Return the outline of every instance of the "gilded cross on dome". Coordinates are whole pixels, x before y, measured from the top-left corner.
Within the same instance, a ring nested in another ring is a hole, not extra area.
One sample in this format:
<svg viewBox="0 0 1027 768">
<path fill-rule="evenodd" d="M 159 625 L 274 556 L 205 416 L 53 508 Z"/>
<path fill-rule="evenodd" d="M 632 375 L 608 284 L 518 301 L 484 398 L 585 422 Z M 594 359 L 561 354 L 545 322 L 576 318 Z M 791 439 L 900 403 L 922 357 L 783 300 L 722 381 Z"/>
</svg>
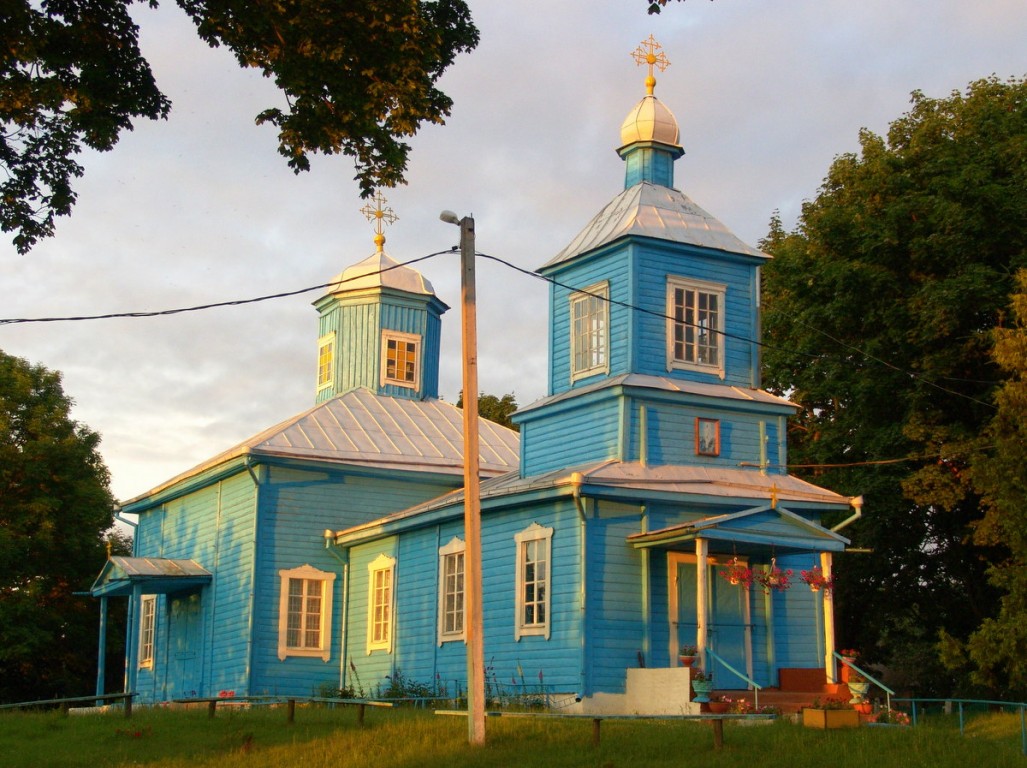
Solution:
<svg viewBox="0 0 1027 768">
<path fill-rule="evenodd" d="M 386 206 L 387 201 L 378 190 L 372 200 L 374 205 L 370 202 L 359 210 L 364 214 L 368 221 L 374 221 L 375 236 L 374 240 L 378 252 L 382 252 L 385 241 L 384 226 L 392 224 L 399 219 L 392 209 Z"/>
<path fill-rule="evenodd" d="M 648 74 L 646 80 L 647 94 L 653 95 L 656 80 L 654 74 L 654 67 L 658 68 L 661 73 L 671 64 L 663 51 L 662 47 L 651 34 L 648 39 L 643 41 L 635 51 L 631 54 L 638 65 L 648 65 Z"/>
</svg>

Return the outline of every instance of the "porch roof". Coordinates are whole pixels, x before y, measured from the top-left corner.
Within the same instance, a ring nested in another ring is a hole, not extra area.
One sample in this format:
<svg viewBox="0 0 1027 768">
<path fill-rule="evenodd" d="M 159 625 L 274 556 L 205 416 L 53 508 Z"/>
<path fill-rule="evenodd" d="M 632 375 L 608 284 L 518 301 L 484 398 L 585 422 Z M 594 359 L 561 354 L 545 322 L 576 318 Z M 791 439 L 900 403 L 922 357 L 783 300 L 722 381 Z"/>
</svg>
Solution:
<svg viewBox="0 0 1027 768">
<path fill-rule="evenodd" d="M 659 530 L 629 535 L 626 540 L 635 548 L 665 548 L 699 539 L 720 542 L 731 551 L 745 551 L 750 548 L 772 546 L 777 552 L 842 551 L 849 542 L 845 537 L 781 506 L 762 505 L 738 512 L 705 517 Z"/>
<path fill-rule="evenodd" d="M 107 562 L 89 591 L 94 597 L 131 595 L 138 584 L 141 594 L 169 594 L 203 586 L 211 582 L 212 574 L 193 560 L 184 559 L 153 558 L 113 556 Z"/>
</svg>

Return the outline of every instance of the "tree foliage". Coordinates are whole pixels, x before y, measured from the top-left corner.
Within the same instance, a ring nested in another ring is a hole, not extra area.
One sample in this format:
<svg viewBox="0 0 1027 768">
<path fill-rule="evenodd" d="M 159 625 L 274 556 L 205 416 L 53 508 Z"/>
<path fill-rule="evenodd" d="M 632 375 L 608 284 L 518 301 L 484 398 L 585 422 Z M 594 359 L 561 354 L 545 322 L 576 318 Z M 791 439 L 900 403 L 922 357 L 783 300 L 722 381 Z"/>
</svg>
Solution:
<svg viewBox="0 0 1027 768">
<path fill-rule="evenodd" d="M 91 693 L 96 679 L 97 617 L 96 601 L 72 593 L 88 588 L 104 562 L 113 506 L 108 473 L 98 452 L 99 436 L 70 418 L 71 401 L 62 391 L 60 375 L 0 352 L 0 701 L 17 701 Z M 128 542 L 115 534 L 110 540 L 115 548 L 124 551 Z"/>
<path fill-rule="evenodd" d="M 480 392 L 478 400 L 478 410 L 479 416 L 502 426 L 519 431 L 518 425 L 514 424 L 510 418 L 518 407 L 514 394 L 509 392 L 501 397 Z M 461 390 L 455 407 L 463 408 L 463 392 Z"/>
<path fill-rule="evenodd" d="M 995 329 L 994 360 L 1008 376 L 996 394 L 997 413 L 985 433 L 981 453 L 973 462 L 971 474 L 974 485 L 983 495 L 986 512 L 975 532 L 976 540 L 983 545 L 1000 548 L 1004 555 L 992 563 L 989 574 L 992 583 L 1003 592 L 997 615 L 984 621 L 966 643 L 967 655 L 957 654 L 957 668 L 968 658 L 976 681 L 993 690 L 1022 697 L 1027 691 L 1027 315 L 1027 269 L 1017 274 L 1017 286 L 1012 305 L 1012 326 Z"/>
<path fill-rule="evenodd" d="M 229 0 L 178 0 L 208 45 L 229 47 L 242 67 L 254 67 L 276 82 L 288 105 L 264 109 L 255 119 L 278 128 L 279 150 L 295 173 L 310 169 L 310 153 L 345 153 L 353 158 L 362 195 L 368 196 L 376 187 L 402 184 L 410 146 L 403 140 L 415 134 L 421 122 L 442 123 L 453 102 L 434 85 L 459 52 L 473 50 L 479 38 L 464 0 L 286 0 L 276 3 Z M 171 109 L 138 46 L 138 28 L 129 11 L 135 0 L 52 0 L 41 5 L 31 0 L 6 0 L 0 7 L 0 161 L 7 175 L 0 185 L 0 225 L 23 254 L 42 238 L 53 235 L 55 216 L 68 215 L 76 199 L 71 183 L 84 172 L 75 158 L 84 147 L 107 152 L 136 118 L 163 119 Z"/>
<path fill-rule="evenodd" d="M 860 646 L 868 656 L 908 675 L 903 682 L 922 685 L 939 666 L 935 647 L 940 628 L 963 640 L 994 611 L 997 593 L 984 576 L 994 551 L 973 541 L 973 524 L 981 515 L 981 498 L 969 481 L 968 463 L 994 413 L 992 395 L 1005 374 L 990 358 L 991 332 L 1008 308 L 1013 272 L 1027 264 L 1027 84 L 990 78 L 938 100 L 914 91 L 911 110 L 892 124 L 886 138 L 861 131 L 861 152 L 837 157 L 815 200 L 805 204 L 796 230 L 786 233 L 776 219 L 762 247 L 775 257 L 765 269 L 765 380 L 770 389 L 787 395 L 801 407 L 790 437 L 792 463 L 820 467 L 806 472 L 815 481 L 845 493 L 866 496 L 865 518 L 845 531 L 871 553 L 839 558 L 839 610 L 844 644 Z"/>
</svg>

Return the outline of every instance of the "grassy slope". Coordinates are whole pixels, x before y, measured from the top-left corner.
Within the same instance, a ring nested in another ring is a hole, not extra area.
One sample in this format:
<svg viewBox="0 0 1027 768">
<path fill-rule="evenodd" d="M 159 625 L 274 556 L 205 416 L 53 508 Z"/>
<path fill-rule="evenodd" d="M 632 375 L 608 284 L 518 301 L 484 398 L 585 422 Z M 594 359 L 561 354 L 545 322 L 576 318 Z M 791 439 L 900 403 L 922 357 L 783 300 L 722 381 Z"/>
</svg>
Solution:
<svg viewBox="0 0 1027 768">
<path fill-rule="evenodd" d="M 1020 717 L 1013 715 L 984 715 L 971 722 L 964 737 L 953 723 L 930 723 L 913 728 L 864 728 L 848 731 L 814 731 L 784 721 L 764 726 L 726 725 L 724 750 L 715 753 L 709 724 L 660 721 L 603 723 L 601 746 L 591 745 L 592 724 L 586 720 L 489 720 L 487 745 L 478 749 L 467 746 L 465 720 L 403 710 L 368 712 L 364 728 L 357 727 L 355 710 L 299 709 L 293 726 L 285 724 L 284 710 L 221 711 L 212 722 L 203 711 L 138 710 L 129 722 L 118 715 L 0 714 L 0 766 L 7 768 L 118 768 L 136 766 L 168 768 L 257 768 L 343 766 L 350 768 L 459 768 L 475 766 L 618 768 L 622 766 L 676 767 L 700 764 L 705 768 L 767 764 L 803 768 L 870 768 L 1027 766 L 1027 758 L 1020 754 Z"/>
</svg>

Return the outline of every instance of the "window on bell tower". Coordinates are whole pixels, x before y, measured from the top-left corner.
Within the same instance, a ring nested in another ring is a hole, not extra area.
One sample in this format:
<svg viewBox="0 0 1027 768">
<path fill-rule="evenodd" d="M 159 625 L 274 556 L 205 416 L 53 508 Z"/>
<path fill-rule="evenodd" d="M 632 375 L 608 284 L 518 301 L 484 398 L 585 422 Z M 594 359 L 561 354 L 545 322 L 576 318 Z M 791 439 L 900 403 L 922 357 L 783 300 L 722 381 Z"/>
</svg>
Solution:
<svg viewBox="0 0 1027 768">
<path fill-rule="evenodd" d="M 318 364 L 317 387 L 319 391 L 332 385 L 334 381 L 334 356 L 335 336 L 334 332 L 323 336 L 319 339 L 318 356 Z"/>
<path fill-rule="evenodd" d="M 571 379 L 574 380 L 595 374 L 608 372 L 608 349 L 609 285 L 605 282 L 590 287 L 579 293 L 573 294 L 570 300 L 571 320 Z"/>
<path fill-rule="evenodd" d="M 396 331 L 384 331 L 382 337 L 381 382 L 414 389 L 418 389 L 420 336 Z"/>
<path fill-rule="evenodd" d="M 675 277 L 669 277 L 667 285 L 667 369 L 691 369 L 724 375 L 724 358 L 723 329 L 725 286 Z"/>
</svg>

